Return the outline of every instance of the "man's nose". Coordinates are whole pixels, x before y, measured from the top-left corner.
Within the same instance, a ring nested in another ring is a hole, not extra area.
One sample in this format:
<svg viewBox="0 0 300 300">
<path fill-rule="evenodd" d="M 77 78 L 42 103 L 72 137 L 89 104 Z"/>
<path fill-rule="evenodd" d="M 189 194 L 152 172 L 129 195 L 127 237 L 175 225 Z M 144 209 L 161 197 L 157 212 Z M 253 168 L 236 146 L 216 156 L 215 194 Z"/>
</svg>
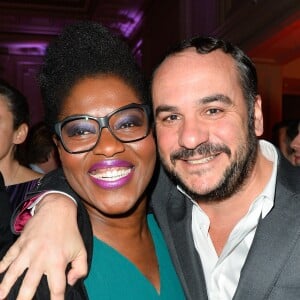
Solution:
<svg viewBox="0 0 300 300">
<path fill-rule="evenodd" d="M 184 120 L 179 131 L 178 141 L 179 145 L 186 148 L 187 149 L 195 149 L 201 144 L 208 141 L 209 133 L 207 126 L 201 122 L 196 118 L 192 119 L 190 118 Z"/>
</svg>

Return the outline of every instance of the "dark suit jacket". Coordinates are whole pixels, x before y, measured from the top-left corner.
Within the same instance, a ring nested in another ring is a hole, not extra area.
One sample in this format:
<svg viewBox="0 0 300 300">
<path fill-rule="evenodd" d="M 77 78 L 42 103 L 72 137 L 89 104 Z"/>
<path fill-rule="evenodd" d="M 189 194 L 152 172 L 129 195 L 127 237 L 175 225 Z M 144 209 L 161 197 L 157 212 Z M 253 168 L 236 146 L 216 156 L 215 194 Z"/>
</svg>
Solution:
<svg viewBox="0 0 300 300">
<path fill-rule="evenodd" d="M 234 298 L 236 300 L 300 300 L 300 168 L 293 167 L 284 159 L 280 156 L 277 178 L 274 206 L 270 213 L 259 223 L 253 242 L 241 274 L 240 280 Z M 207 299 L 207 295 L 204 276 L 200 259 L 194 245 L 191 228 L 192 202 L 180 193 L 162 169 L 159 173 L 158 182 L 154 189 L 151 201 L 152 207 L 166 240 L 176 269 L 186 294 L 187 299 L 196 300 L 202 300 Z M 62 178 L 61 172 L 51 174 L 47 184 L 42 188 L 61 190 L 68 192 L 79 199 Z"/>
</svg>

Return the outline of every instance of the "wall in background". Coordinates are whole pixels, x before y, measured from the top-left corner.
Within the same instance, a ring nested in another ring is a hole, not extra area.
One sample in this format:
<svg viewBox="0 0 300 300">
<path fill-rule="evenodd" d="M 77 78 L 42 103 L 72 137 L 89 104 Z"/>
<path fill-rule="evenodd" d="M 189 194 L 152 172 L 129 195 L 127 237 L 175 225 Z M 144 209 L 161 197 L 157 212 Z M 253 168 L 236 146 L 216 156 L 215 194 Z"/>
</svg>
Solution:
<svg viewBox="0 0 300 300">
<path fill-rule="evenodd" d="M 256 62 L 259 80 L 259 90 L 263 97 L 263 107 L 265 118 L 265 137 L 269 138 L 273 124 L 285 117 L 290 118 L 290 112 L 296 112 L 295 106 L 300 106 L 297 100 L 290 101 L 285 95 L 300 95 L 300 0 L 286 0 L 282 1 L 266 0 L 167 0 L 163 1 L 157 0 L 101 0 L 61 0 L 59 6 L 53 6 L 51 1 L 40 0 L 16 1 L 0 0 L 0 76 L 6 78 L 26 95 L 31 105 L 32 121 L 36 122 L 43 115 L 42 110 L 41 99 L 35 78 L 42 60 L 47 43 L 60 32 L 64 25 L 80 19 L 92 19 L 103 23 L 107 26 L 125 36 L 137 57 L 147 76 L 151 75 L 153 69 L 167 49 L 181 39 L 197 34 L 204 35 L 213 35 L 227 39 L 240 46 Z"/>
</svg>

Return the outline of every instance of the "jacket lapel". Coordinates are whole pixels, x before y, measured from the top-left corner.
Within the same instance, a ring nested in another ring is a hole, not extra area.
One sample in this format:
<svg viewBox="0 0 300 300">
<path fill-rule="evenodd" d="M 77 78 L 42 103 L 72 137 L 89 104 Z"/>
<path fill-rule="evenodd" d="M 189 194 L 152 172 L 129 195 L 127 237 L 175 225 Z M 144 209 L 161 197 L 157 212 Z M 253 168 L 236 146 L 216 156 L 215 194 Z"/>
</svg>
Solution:
<svg viewBox="0 0 300 300">
<path fill-rule="evenodd" d="M 182 198 L 174 206 L 174 202 L 170 202 L 175 199 L 173 196 L 170 200 L 168 220 L 171 232 L 173 247 L 177 257 L 176 262 L 177 268 L 181 270 L 181 279 L 188 292 L 188 299 L 199 299 L 203 300 L 208 299 L 206 290 L 206 286 L 201 261 L 195 247 L 193 239 L 191 226 L 192 218 L 192 208 L 191 201 L 183 196 L 177 193 L 177 197 Z"/>
<path fill-rule="evenodd" d="M 294 248 L 300 235 L 300 201 L 299 197 L 282 183 L 291 177 L 287 175 L 287 177 L 283 176 L 282 181 L 279 176 L 276 187 L 274 206 L 270 213 L 264 219 L 260 220 L 253 242 L 244 266 L 242 270 L 240 279 L 236 293 L 233 299 L 247 300 L 260 299 L 267 299 L 274 285 L 290 254 Z"/>
</svg>

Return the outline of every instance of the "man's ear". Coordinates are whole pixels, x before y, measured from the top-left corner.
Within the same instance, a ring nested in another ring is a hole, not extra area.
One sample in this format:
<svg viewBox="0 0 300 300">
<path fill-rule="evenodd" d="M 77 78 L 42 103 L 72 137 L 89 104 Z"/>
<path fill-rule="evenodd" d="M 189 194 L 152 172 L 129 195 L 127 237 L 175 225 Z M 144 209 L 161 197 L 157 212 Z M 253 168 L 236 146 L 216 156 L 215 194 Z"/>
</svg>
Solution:
<svg viewBox="0 0 300 300">
<path fill-rule="evenodd" d="M 256 136 L 261 136 L 263 133 L 264 128 L 263 125 L 263 118 L 262 107 L 262 103 L 261 96 L 259 95 L 257 95 L 255 100 L 254 109 L 254 123 Z"/>
<path fill-rule="evenodd" d="M 14 144 L 22 144 L 25 140 L 27 136 L 29 129 L 28 125 L 26 123 L 22 123 L 18 128 L 19 129 L 15 130 L 14 137 Z"/>
</svg>

